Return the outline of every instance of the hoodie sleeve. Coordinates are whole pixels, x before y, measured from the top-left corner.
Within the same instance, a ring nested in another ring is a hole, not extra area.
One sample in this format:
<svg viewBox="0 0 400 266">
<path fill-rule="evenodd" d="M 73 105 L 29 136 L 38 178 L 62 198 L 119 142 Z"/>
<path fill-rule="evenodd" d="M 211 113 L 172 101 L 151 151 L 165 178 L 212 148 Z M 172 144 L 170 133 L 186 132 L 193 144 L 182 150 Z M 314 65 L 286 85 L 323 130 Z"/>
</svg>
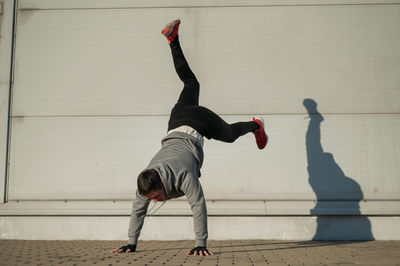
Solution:
<svg viewBox="0 0 400 266">
<path fill-rule="evenodd" d="M 196 246 L 206 247 L 206 242 L 208 237 L 207 224 L 207 212 L 205 200 L 201 185 L 197 177 L 192 175 L 188 174 L 185 179 L 182 185 L 182 190 L 186 196 L 189 204 L 190 204 L 193 215 L 195 236 L 196 240 Z"/>
<path fill-rule="evenodd" d="M 128 233 L 129 241 L 128 239 L 128 244 L 134 244 L 136 245 L 143 225 L 145 216 L 150 202 L 150 200 L 145 197 L 141 195 L 136 190 L 136 198 L 133 203 L 131 216 Z"/>
</svg>

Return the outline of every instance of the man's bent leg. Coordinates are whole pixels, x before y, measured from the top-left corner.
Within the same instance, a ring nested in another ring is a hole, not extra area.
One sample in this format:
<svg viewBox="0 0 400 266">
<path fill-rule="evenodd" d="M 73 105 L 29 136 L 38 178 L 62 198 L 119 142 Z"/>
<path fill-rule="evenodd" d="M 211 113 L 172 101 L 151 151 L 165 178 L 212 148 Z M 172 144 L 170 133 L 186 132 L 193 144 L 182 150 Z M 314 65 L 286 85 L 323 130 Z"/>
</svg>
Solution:
<svg viewBox="0 0 400 266">
<path fill-rule="evenodd" d="M 225 121 L 219 116 L 208 108 L 201 106 L 188 106 L 184 107 L 179 111 L 181 118 L 184 118 L 184 123 L 191 126 L 196 129 L 199 133 L 209 139 L 213 139 L 225 142 L 233 142 L 239 137 L 248 133 L 256 131 L 260 127 L 257 123 L 252 121 L 244 122 L 239 122 L 230 124 Z"/>
<path fill-rule="evenodd" d="M 229 124 L 222 119 L 218 115 L 217 117 L 213 116 L 212 119 L 212 124 L 213 126 L 211 130 L 211 138 L 221 141 L 226 142 L 232 143 L 238 138 L 248 133 L 256 131 L 259 127 L 259 125 L 253 121 L 243 122 L 238 122 L 231 124 Z"/>
</svg>

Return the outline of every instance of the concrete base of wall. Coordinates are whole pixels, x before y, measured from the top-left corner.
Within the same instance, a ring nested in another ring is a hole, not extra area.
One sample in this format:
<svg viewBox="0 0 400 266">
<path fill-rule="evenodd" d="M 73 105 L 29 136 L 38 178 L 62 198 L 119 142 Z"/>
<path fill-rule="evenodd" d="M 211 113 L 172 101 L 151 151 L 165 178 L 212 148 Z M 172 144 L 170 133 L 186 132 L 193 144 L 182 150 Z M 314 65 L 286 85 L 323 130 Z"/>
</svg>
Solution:
<svg viewBox="0 0 400 266">
<path fill-rule="evenodd" d="M 209 235 L 209 240 L 248 239 L 313 240 L 400 240 L 400 217 L 337 216 L 325 216 L 321 217 L 299 216 L 294 217 L 284 216 L 265 216 L 263 217 L 209 217 L 208 221 Z M 0 239 L 52 240 L 122 240 L 127 239 L 127 234 L 130 217 L 122 216 L 106 216 L 102 217 L 94 216 L 2 216 L 0 220 Z M 147 240 L 169 240 L 194 239 L 193 224 L 193 217 L 179 217 L 158 216 L 146 218 L 140 239 Z"/>
</svg>

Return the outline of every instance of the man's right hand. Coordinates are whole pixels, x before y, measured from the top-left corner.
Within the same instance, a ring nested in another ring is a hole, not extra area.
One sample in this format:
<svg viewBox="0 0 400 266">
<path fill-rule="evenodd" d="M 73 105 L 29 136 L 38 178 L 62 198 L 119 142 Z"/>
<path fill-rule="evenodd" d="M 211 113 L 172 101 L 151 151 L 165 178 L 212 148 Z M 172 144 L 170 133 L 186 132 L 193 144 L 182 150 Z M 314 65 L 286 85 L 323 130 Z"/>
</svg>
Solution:
<svg viewBox="0 0 400 266">
<path fill-rule="evenodd" d="M 126 253 L 135 252 L 136 250 L 136 245 L 134 245 L 128 244 L 128 245 L 120 247 L 121 248 L 115 249 L 110 251 L 110 253 L 120 253 L 122 252 Z"/>
</svg>

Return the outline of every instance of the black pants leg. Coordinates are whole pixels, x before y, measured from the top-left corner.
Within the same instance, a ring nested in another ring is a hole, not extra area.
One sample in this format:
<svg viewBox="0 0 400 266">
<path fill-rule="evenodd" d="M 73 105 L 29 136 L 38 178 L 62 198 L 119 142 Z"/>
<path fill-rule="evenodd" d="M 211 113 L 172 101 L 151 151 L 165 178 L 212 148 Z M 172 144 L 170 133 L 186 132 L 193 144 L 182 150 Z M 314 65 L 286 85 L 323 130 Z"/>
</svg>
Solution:
<svg viewBox="0 0 400 266">
<path fill-rule="evenodd" d="M 174 41 L 170 43 L 171 51 L 176 72 L 184 84 L 184 87 L 179 97 L 178 101 L 171 111 L 170 119 L 168 125 L 168 131 L 183 125 L 188 125 L 195 129 L 202 135 L 209 139 L 214 139 L 226 142 L 233 142 L 239 137 L 249 132 L 253 132 L 259 128 L 258 124 L 252 121 L 246 122 L 241 122 L 230 124 L 226 122 L 214 112 L 202 106 L 199 106 L 199 91 L 200 85 L 190 68 L 185 58 L 177 36 Z"/>
<path fill-rule="evenodd" d="M 179 36 L 176 36 L 173 42 L 170 43 L 170 47 L 176 72 L 184 84 L 184 87 L 182 91 L 178 100 L 178 104 L 189 105 L 198 105 L 199 101 L 199 83 L 190 68 L 185 58 L 179 42 Z"/>
</svg>

